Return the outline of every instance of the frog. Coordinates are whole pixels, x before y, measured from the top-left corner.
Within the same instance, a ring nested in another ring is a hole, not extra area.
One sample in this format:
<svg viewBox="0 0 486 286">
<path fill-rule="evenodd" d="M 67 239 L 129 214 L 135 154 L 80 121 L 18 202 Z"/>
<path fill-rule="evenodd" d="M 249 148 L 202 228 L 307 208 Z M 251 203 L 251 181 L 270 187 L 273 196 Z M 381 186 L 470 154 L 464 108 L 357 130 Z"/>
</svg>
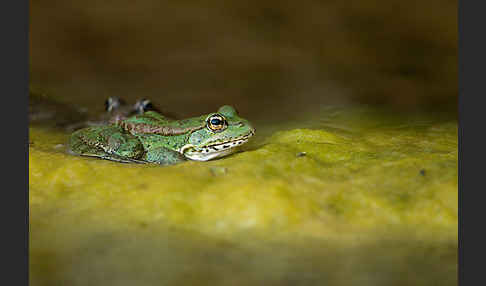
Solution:
<svg viewBox="0 0 486 286">
<path fill-rule="evenodd" d="M 235 108 L 229 105 L 223 105 L 215 112 L 208 114 L 179 120 L 171 119 L 155 111 L 149 111 L 129 117 L 119 121 L 102 126 L 93 126 L 81 129 L 72 133 L 69 140 L 69 152 L 75 155 L 95 157 L 103 159 L 126 163 L 153 163 L 163 165 L 171 165 L 190 160 L 197 161 L 207 161 L 227 156 L 233 153 L 255 135 L 255 129 L 249 121 L 239 116 Z"/>
<path fill-rule="evenodd" d="M 105 112 L 96 118 L 92 120 L 88 120 L 68 125 L 66 130 L 70 132 L 84 127 L 93 126 L 98 126 L 105 125 L 109 123 L 115 123 L 136 114 L 142 114 L 148 110 L 155 111 L 160 113 L 161 111 L 155 107 L 149 99 L 142 98 L 136 101 L 134 105 L 128 105 L 124 100 L 120 98 L 115 96 L 110 96 L 105 101 Z"/>
</svg>

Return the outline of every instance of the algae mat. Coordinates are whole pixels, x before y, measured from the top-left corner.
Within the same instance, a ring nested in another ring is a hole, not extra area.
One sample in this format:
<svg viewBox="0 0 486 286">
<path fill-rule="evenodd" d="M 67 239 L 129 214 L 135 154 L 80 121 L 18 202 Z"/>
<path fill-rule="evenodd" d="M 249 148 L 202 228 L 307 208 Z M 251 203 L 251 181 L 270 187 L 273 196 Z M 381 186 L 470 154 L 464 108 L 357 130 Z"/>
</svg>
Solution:
<svg viewBox="0 0 486 286">
<path fill-rule="evenodd" d="M 241 152 L 223 159 L 207 162 L 188 162 L 173 166 L 133 165 L 67 155 L 64 150 L 68 134 L 55 129 L 31 125 L 30 130 L 29 158 L 30 238 L 30 285 L 432 285 L 456 285 L 457 259 L 457 121 L 447 116 L 427 114 L 395 114 L 366 107 L 330 107 L 290 122 L 255 122 L 258 135 Z"/>
</svg>

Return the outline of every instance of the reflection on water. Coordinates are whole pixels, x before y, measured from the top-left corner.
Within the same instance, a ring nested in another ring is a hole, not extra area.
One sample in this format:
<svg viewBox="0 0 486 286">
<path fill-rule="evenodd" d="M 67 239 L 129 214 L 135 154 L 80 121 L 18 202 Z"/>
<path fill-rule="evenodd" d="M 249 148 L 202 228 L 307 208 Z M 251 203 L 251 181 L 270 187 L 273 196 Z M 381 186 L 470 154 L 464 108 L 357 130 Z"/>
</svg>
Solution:
<svg viewBox="0 0 486 286">
<path fill-rule="evenodd" d="M 36 267 L 31 267 L 31 286 L 60 285 L 237 285 L 358 285 L 366 286 L 456 285 L 457 259 L 457 242 L 444 240 L 432 242 L 419 239 L 406 234 L 393 236 L 385 235 L 377 241 L 355 240 L 347 245 L 334 241 L 330 242 L 308 239 L 290 242 L 270 242 L 260 241 L 250 233 L 242 234 L 239 241 L 216 240 L 195 233 L 170 230 L 155 233 L 142 224 L 139 229 L 111 231 L 94 225 L 82 226 L 75 232 L 61 232 L 57 238 L 36 232 L 35 227 L 32 234 L 37 238 L 31 241 L 30 263 Z"/>
</svg>

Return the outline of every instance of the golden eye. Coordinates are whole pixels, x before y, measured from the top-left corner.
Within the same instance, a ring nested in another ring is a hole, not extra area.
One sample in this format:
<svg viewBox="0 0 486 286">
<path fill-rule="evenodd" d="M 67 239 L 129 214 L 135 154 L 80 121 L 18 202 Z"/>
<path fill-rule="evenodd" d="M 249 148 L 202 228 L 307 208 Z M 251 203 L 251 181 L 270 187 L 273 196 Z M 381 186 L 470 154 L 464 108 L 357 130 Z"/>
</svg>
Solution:
<svg viewBox="0 0 486 286">
<path fill-rule="evenodd" d="M 207 127 L 212 131 L 217 132 L 221 131 L 225 129 L 227 125 L 226 119 L 222 116 L 218 114 L 216 114 L 209 117 L 208 116 L 207 123 Z"/>
</svg>

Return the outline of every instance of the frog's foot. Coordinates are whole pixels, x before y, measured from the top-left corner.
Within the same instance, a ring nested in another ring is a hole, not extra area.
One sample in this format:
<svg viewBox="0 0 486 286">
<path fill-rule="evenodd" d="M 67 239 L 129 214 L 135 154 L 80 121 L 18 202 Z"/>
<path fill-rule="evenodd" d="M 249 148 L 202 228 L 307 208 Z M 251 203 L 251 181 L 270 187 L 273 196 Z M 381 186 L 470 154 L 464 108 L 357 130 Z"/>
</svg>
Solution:
<svg viewBox="0 0 486 286">
<path fill-rule="evenodd" d="M 103 126 L 101 127 L 91 127 L 79 130 L 73 133 L 70 139 L 68 152 L 75 155 L 94 157 L 120 162 L 133 163 L 146 163 L 140 158 L 143 156 L 144 152 L 143 146 L 137 138 L 130 134 L 123 133 L 117 126 Z"/>
<path fill-rule="evenodd" d="M 126 105 L 125 101 L 115 96 L 110 96 L 112 97 L 107 98 L 105 102 L 105 110 L 109 112 L 110 112 L 123 106 Z"/>
</svg>

